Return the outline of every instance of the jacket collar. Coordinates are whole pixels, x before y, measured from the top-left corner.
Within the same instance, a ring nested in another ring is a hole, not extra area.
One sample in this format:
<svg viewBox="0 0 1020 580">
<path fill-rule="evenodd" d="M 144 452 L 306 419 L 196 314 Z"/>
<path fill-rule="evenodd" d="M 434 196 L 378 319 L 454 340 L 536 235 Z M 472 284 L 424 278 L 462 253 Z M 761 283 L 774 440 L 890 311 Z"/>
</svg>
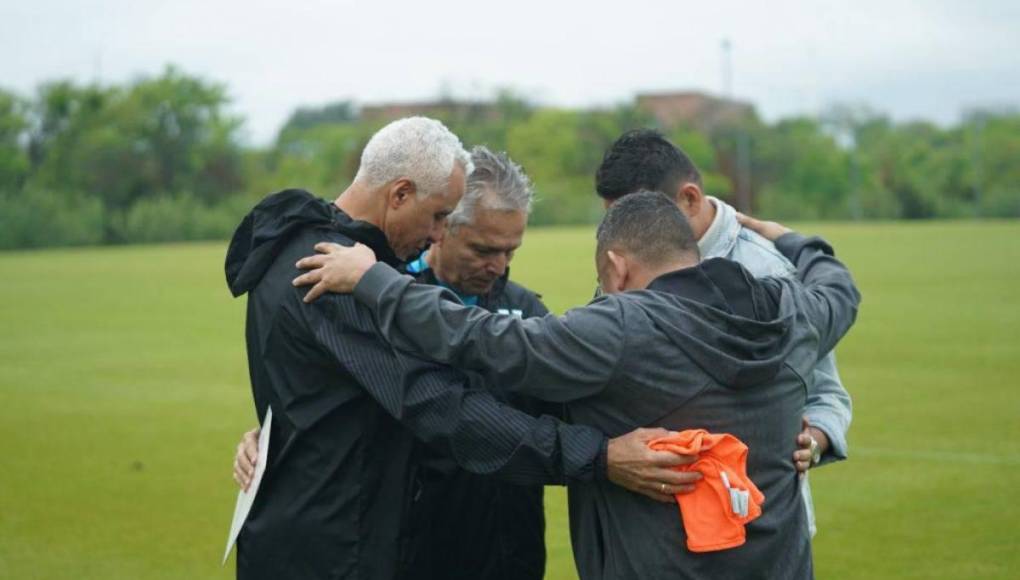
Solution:
<svg viewBox="0 0 1020 580">
<path fill-rule="evenodd" d="M 509 267 L 504 273 L 494 284 L 491 290 L 486 295 L 472 295 L 462 294 L 456 289 L 439 280 L 434 271 L 427 262 L 428 249 L 416 259 L 408 263 L 406 267 L 407 273 L 413 275 L 420 281 L 428 284 L 441 286 L 452 291 L 467 305 L 480 305 L 484 306 L 496 303 L 504 293 L 509 279 Z"/>
<path fill-rule="evenodd" d="M 671 294 L 721 310 L 748 318 L 757 318 L 761 311 L 756 302 L 750 276 L 742 266 L 732 261 L 719 258 L 713 258 L 704 261 L 697 265 L 664 274 L 655 279 L 648 285 L 647 289 Z"/>
<path fill-rule="evenodd" d="M 372 248 L 379 259 L 392 265 L 400 263 L 390 247 L 382 231 L 370 224 L 353 219 L 330 202 L 316 197 L 304 190 L 288 189 L 268 196 L 259 202 L 243 219 L 232 236 L 225 260 L 225 274 L 231 293 L 236 297 L 248 292 L 257 285 L 282 250 L 298 232 L 309 228 L 341 233 Z"/>
<path fill-rule="evenodd" d="M 736 210 L 728 204 L 714 197 L 706 196 L 707 200 L 715 206 L 715 217 L 705 233 L 698 242 L 699 250 L 703 259 L 727 257 L 731 253 L 737 242 L 741 227 L 736 218 Z"/>
<path fill-rule="evenodd" d="M 371 248 L 375 253 L 378 260 L 386 263 L 391 266 L 397 267 L 405 263 L 397 257 L 381 229 L 371 223 L 354 219 L 331 202 L 330 207 L 333 212 L 333 220 L 335 229 L 346 236 Z"/>
</svg>

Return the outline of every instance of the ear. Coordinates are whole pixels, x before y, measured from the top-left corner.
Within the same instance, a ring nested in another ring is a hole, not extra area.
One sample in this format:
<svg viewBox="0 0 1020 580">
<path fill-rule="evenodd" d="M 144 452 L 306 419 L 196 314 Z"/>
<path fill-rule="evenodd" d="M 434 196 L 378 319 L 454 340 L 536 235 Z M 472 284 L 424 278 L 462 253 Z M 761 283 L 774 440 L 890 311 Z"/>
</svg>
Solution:
<svg viewBox="0 0 1020 580">
<path fill-rule="evenodd" d="M 703 192 L 697 184 L 693 182 L 684 182 L 679 186 L 676 196 L 676 202 L 678 206 L 685 215 L 689 217 L 697 215 L 701 212 L 705 199 Z"/>
<path fill-rule="evenodd" d="M 626 257 L 611 250 L 607 250 L 608 266 L 613 272 L 613 286 L 612 290 L 616 292 L 622 292 L 626 289 L 630 270 L 629 263 Z"/>
<path fill-rule="evenodd" d="M 404 178 L 396 180 L 391 184 L 387 193 L 387 205 L 392 209 L 398 209 L 416 196 L 417 190 L 415 184 L 411 180 Z"/>
</svg>

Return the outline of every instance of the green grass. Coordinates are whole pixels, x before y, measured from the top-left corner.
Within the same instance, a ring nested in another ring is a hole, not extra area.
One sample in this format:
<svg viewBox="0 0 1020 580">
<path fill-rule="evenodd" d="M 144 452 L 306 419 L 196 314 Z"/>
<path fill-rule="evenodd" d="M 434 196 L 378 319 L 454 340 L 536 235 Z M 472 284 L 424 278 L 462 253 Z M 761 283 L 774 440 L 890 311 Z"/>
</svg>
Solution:
<svg viewBox="0 0 1020 580">
<path fill-rule="evenodd" d="M 240 433 L 254 423 L 243 346 L 243 301 L 230 299 L 222 275 L 223 243 L 10 253 L 0 257 L 0 578 L 229 578 L 233 569 L 218 566 L 235 493 L 229 464 Z M 1017 491 L 1020 480 L 1020 222 L 851 225 L 829 224 L 803 228 L 825 234 L 853 269 L 865 296 L 859 323 L 838 350 L 841 373 L 856 402 L 850 461 L 821 469 L 812 476 L 820 530 L 814 549 L 820 578 L 1010 578 L 1020 569 Z M 542 293 L 557 312 L 590 299 L 594 283 L 590 229 L 534 230 L 514 263 L 514 277 Z M 562 490 L 549 491 L 549 579 L 573 578 Z"/>
</svg>

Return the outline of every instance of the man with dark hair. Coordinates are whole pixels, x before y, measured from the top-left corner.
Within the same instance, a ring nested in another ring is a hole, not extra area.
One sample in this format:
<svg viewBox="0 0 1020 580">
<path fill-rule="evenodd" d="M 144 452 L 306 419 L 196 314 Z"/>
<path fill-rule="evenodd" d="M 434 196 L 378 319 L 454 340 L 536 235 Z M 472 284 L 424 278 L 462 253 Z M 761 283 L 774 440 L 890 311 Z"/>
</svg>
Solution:
<svg viewBox="0 0 1020 580">
<path fill-rule="evenodd" d="M 685 183 L 692 183 L 702 187 L 701 175 L 694 163 L 684 152 L 674 146 L 658 131 L 647 129 L 639 129 L 626 132 L 617 139 L 604 155 L 603 161 L 596 173 L 596 192 L 604 199 L 615 200 L 627 194 L 642 189 L 651 191 L 672 192 Z"/>
<path fill-rule="evenodd" d="M 747 474 L 765 496 L 760 516 L 746 524 L 746 543 L 725 551 L 694 552 L 683 542 L 687 536 L 675 506 L 664 505 L 599 482 L 570 483 L 570 519 L 575 558 L 581 579 L 682 578 L 811 578 L 811 546 L 795 468 L 788 458 L 793 451 L 805 400 L 805 380 L 820 356 L 830 351 L 855 320 L 859 296 L 847 269 L 833 257 L 831 247 L 819 238 L 804 238 L 777 224 L 755 223 L 798 268 L 800 281 L 784 278 L 755 278 L 736 262 L 719 258 L 699 262 L 692 232 L 683 226 L 684 215 L 661 193 L 641 192 L 623 198 L 608 211 L 599 230 L 597 265 L 603 297 L 558 317 L 552 315 L 526 320 L 492 314 L 448 300 L 443 289 L 417 284 L 380 262 L 363 246 L 347 248 L 318 244 L 324 254 L 301 259 L 299 267 L 313 270 L 295 279 L 295 285 L 315 284 L 306 297 L 313 300 L 327 291 L 353 291 L 356 300 L 369 308 L 381 334 L 399 349 L 481 373 L 489 386 L 565 404 L 571 421 L 597 427 L 612 435 L 641 426 L 659 426 L 675 431 L 698 429 L 734 435 L 748 446 Z"/>
<path fill-rule="evenodd" d="M 609 147 L 596 174 L 596 190 L 607 206 L 626 195 L 642 190 L 659 191 L 670 197 L 687 217 L 695 235 L 703 258 L 727 258 L 738 262 L 755 276 L 794 276 L 794 267 L 767 239 L 740 225 L 735 209 L 719 199 L 705 195 L 699 170 L 687 155 L 656 130 L 642 129 L 626 132 Z M 794 462 L 805 475 L 810 467 L 844 459 L 847 455 L 847 434 L 852 416 L 851 398 L 841 382 L 836 366 L 834 354 L 830 353 L 820 360 L 810 376 L 803 428 L 798 435 L 798 449 L 794 455 Z M 814 512 L 809 485 L 805 482 L 803 493 L 812 535 L 815 531 Z"/>
</svg>

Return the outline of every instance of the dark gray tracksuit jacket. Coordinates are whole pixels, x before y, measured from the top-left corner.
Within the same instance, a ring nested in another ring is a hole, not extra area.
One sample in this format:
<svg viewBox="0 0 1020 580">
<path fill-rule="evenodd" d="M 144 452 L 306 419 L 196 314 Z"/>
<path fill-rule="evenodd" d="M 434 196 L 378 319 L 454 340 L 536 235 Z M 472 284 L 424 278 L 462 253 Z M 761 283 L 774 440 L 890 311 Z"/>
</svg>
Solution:
<svg viewBox="0 0 1020 580">
<path fill-rule="evenodd" d="M 443 362 L 483 373 L 487 384 L 566 405 L 570 419 L 615 436 L 646 425 L 678 430 L 697 428 L 734 434 L 749 446 L 747 473 L 766 496 L 762 516 L 748 524 L 745 545 L 720 552 L 692 553 L 686 549 L 684 532 L 677 506 L 659 503 L 602 481 L 570 484 L 571 535 L 579 574 L 583 580 L 685 578 L 808 578 L 813 576 L 808 528 L 792 457 L 812 370 L 820 356 L 830 351 L 855 320 L 860 296 L 847 269 L 833 257 L 831 248 L 821 240 L 788 233 L 775 244 L 799 269 L 798 280 L 767 278 L 756 280 L 737 263 L 717 258 L 659 277 L 645 290 L 606 296 L 564 315 L 522 320 L 454 303 L 442 289 L 418 285 L 384 265 L 373 266 L 355 289 L 355 297 L 371 309 L 381 333 L 394 345 Z"/>
</svg>

